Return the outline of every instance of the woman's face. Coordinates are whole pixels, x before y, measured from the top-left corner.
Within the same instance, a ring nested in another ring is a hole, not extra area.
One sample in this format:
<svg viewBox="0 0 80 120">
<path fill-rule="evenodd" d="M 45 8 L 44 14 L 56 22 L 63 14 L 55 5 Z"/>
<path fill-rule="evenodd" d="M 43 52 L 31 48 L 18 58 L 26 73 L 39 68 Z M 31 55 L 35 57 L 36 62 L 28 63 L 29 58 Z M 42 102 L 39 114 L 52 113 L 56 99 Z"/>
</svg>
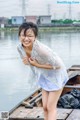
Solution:
<svg viewBox="0 0 80 120">
<path fill-rule="evenodd" d="M 21 43 L 22 43 L 24 47 L 28 47 L 32 46 L 34 41 L 35 41 L 36 38 L 34 33 L 32 29 L 28 29 L 25 33 L 25 37 L 24 34 L 24 30 L 21 31 L 21 35 L 20 40 L 21 38 Z"/>
</svg>

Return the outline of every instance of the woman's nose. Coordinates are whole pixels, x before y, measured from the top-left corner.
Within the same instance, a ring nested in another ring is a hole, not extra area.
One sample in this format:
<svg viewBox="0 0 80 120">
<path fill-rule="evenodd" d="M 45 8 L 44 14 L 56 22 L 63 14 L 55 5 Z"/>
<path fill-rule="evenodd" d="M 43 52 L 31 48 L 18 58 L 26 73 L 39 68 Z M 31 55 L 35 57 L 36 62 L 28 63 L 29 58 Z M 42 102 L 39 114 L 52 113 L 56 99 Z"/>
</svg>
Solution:
<svg viewBox="0 0 80 120">
<path fill-rule="evenodd" d="M 28 40 L 28 37 L 26 35 L 25 40 Z"/>
</svg>

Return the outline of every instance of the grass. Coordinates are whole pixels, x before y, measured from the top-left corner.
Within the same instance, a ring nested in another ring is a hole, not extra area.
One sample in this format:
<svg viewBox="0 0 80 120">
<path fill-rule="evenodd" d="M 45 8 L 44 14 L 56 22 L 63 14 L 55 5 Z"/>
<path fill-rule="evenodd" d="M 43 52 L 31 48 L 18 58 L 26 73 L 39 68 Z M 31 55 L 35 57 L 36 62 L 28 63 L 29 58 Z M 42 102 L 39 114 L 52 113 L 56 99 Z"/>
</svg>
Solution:
<svg viewBox="0 0 80 120">
<path fill-rule="evenodd" d="M 59 31 L 64 32 L 65 30 L 65 32 L 69 31 L 67 32 L 71 31 L 69 32 L 76 31 L 74 32 L 80 31 L 80 27 L 75 27 L 71 26 L 73 27 L 39 27 L 39 31 L 44 32 L 50 32 L 48 31 L 54 32 L 58 32 Z M 0 31 L 18 31 L 18 27 L 14 28 L 0 28 Z"/>
</svg>

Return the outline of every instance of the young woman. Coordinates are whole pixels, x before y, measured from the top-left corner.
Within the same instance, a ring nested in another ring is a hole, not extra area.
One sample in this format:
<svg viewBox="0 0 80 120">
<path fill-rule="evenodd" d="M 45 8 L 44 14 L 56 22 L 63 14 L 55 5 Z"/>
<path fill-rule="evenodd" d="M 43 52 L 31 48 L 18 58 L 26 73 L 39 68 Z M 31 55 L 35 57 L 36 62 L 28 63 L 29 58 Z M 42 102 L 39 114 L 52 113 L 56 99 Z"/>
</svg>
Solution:
<svg viewBox="0 0 80 120">
<path fill-rule="evenodd" d="M 66 69 L 60 57 L 47 46 L 43 44 L 39 41 L 37 40 L 38 30 L 37 26 L 33 23 L 29 22 L 28 23 L 24 23 L 20 26 L 19 31 L 20 45 L 18 45 L 18 50 L 20 53 L 20 49 L 22 51 L 21 56 L 23 60 L 23 63 L 31 66 L 32 70 L 37 78 L 38 79 L 38 83 L 42 89 L 42 98 L 44 113 L 44 119 L 47 120 L 56 120 L 56 113 L 57 103 L 62 92 L 64 86 L 68 80 L 68 76 L 66 70 Z"/>
</svg>

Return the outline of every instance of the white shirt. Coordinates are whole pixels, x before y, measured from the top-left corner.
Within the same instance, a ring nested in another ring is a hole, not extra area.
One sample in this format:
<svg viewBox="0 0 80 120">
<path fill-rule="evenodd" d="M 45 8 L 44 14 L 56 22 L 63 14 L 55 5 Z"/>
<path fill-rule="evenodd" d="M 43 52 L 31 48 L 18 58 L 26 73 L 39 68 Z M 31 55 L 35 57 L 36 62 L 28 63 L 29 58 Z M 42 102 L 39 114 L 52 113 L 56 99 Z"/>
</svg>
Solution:
<svg viewBox="0 0 80 120">
<path fill-rule="evenodd" d="M 43 77 L 44 75 L 44 78 L 50 81 L 55 85 L 58 87 L 56 89 L 60 88 L 65 85 L 68 80 L 68 76 L 65 66 L 60 57 L 47 46 L 37 40 L 35 40 L 33 44 L 33 46 L 31 54 L 31 58 L 35 59 L 37 60 L 39 64 L 49 64 L 53 66 L 53 67 L 56 66 L 60 66 L 60 69 L 55 69 L 57 70 L 52 69 L 48 69 L 40 68 L 33 66 L 29 64 L 33 72 L 36 76 L 36 79 L 40 81 L 42 75 Z M 22 49 L 22 50 L 25 56 L 26 54 L 21 44 L 17 47 L 20 49 Z"/>
</svg>

